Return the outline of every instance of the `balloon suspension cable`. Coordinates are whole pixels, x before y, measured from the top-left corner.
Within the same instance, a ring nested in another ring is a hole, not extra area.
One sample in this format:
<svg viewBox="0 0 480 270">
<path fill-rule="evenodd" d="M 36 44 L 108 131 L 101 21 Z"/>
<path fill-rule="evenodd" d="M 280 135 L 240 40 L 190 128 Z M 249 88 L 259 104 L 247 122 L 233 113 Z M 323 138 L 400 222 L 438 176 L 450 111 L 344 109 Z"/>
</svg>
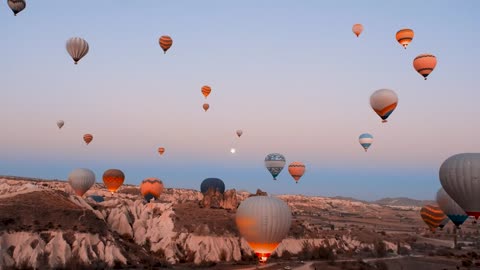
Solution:
<svg viewBox="0 0 480 270">
<path fill-rule="evenodd" d="M 381 123 L 385 123 L 389 122 L 385 119 L 381 121 L 383 122 Z"/>
<path fill-rule="evenodd" d="M 367 149 L 365 147 L 364 151 L 367 152 Z"/>
<path fill-rule="evenodd" d="M 166 51 L 164 51 L 164 54 L 166 54 Z"/>
<path fill-rule="evenodd" d="M 73 63 L 76 65 L 79 63 L 76 61 Z"/>
</svg>

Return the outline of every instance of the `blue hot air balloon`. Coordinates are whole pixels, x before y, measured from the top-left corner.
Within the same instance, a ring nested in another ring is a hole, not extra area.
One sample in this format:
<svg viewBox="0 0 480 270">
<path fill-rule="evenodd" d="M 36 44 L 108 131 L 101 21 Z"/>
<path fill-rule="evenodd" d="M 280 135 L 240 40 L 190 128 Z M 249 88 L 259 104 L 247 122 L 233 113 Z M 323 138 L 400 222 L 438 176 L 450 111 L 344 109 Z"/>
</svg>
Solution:
<svg viewBox="0 0 480 270">
<path fill-rule="evenodd" d="M 223 194 L 225 190 L 225 185 L 223 181 L 221 179 L 217 178 L 207 178 L 203 180 L 201 184 L 200 189 L 203 194 L 206 194 L 209 189 L 211 188 L 218 191 Z"/>
<path fill-rule="evenodd" d="M 359 136 L 359 142 L 361 145 L 365 150 L 365 153 L 367 150 L 371 145 L 373 141 L 373 137 L 372 135 L 368 133 L 364 133 Z"/>
</svg>

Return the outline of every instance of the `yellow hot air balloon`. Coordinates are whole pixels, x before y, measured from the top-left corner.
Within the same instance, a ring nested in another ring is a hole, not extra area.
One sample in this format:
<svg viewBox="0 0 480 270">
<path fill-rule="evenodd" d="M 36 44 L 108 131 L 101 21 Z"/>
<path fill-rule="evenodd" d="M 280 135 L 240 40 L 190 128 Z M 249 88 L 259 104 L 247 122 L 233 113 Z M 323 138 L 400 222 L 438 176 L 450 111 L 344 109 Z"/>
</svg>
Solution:
<svg viewBox="0 0 480 270">
<path fill-rule="evenodd" d="M 167 51 L 172 45 L 173 43 L 173 41 L 170 36 L 161 36 L 159 40 L 160 47 L 163 49 L 164 53 L 165 55 Z"/>
<path fill-rule="evenodd" d="M 262 263 L 266 262 L 272 253 L 287 235 L 291 225 L 292 217 L 290 208 L 285 202 L 275 197 L 261 196 L 253 196 L 243 201 L 239 206 L 236 213 L 236 225 L 241 235 L 247 242 Z"/>
<path fill-rule="evenodd" d="M 208 96 L 211 92 L 212 91 L 210 86 L 206 85 L 202 87 L 201 90 L 201 91 L 205 98 L 209 97 Z"/>
<path fill-rule="evenodd" d="M 414 31 L 411 29 L 400 29 L 396 34 L 396 40 L 406 49 L 412 40 L 414 36 Z"/>
<path fill-rule="evenodd" d="M 433 71 L 437 63 L 436 57 L 434 55 L 430 54 L 421 54 L 414 59 L 413 64 L 414 67 L 416 71 L 420 74 L 427 80 L 427 76 Z"/>
<path fill-rule="evenodd" d="M 93 140 L 93 135 L 89 134 L 85 134 L 83 137 L 84 140 L 87 145 Z"/>
<path fill-rule="evenodd" d="M 288 170 L 289 172 L 296 182 L 297 183 L 303 175 L 305 171 L 305 165 L 301 162 L 293 162 L 289 165 Z"/>
<path fill-rule="evenodd" d="M 158 153 L 161 155 L 163 155 L 165 151 L 165 148 L 163 147 L 159 147 L 158 149 Z"/>
<path fill-rule="evenodd" d="M 203 105 L 203 109 L 205 110 L 205 113 L 209 108 L 210 107 L 208 103 L 204 103 Z"/>
<path fill-rule="evenodd" d="M 363 31 L 363 25 L 361 24 L 354 24 L 352 28 L 353 33 L 358 37 L 359 37 L 359 36 Z"/>
<path fill-rule="evenodd" d="M 105 186 L 112 194 L 118 190 L 123 183 L 125 178 L 125 177 L 124 173 L 120 170 L 116 169 L 109 169 L 104 172 L 103 177 L 103 181 Z"/>
</svg>

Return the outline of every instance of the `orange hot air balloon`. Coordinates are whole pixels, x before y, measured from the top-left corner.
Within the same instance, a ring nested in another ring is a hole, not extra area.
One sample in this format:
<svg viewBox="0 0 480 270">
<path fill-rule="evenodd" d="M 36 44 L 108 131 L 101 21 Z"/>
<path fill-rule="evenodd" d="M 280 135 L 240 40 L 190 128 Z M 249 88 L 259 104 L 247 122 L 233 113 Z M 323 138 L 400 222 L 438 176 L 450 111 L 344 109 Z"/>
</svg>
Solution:
<svg viewBox="0 0 480 270">
<path fill-rule="evenodd" d="M 414 59 L 413 64 L 414 67 L 416 71 L 420 74 L 427 80 L 427 76 L 433 71 L 437 63 L 436 57 L 434 55 L 430 54 L 420 54 Z"/>
<path fill-rule="evenodd" d="M 164 50 L 164 54 L 166 54 L 167 50 L 172 46 L 173 42 L 173 41 L 170 36 L 161 36 L 159 40 L 160 47 Z"/>
<path fill-rule="evenodd" d="M 426 205 L 421 208 L 421 209 L 420 213 L 423 220 L 428 226 L 432 232 L 435 232 L 435 230 L 442 222 L 447 217 L 439 207 L 435 205 Z"/>
<path fill-rule="evenodd" d="M 158 149 L 158 153 L 161 155 L 163 155 L 165 151 L 165 148 L 163 147 L 159 147 Z"/>
<path fill-rule="evenodd" d="M 122 184 L 123 184 L 125 177 L 124 173 L 120 170 L 116 169 L 109 169 L 104 172 L 103 177 L 103 181 L 105 186 L 112 194 L 117 191 Z"/>
<path fill-rule="evenodd" d="M 293 162 L 289 165 L 288 170 L 289 172 L 296 182 L 297 183 L 303 175 L 305 171 L 305 165 L 301 162 Z"/>
<path fill-rule="evenodd" d="M 203 109 L 205 110 L 205 113 L 209 108 L 210 107 L 208 103 L 204 103 L 203 105 Z"/>
<path fill-rule="evenodd" d="M 361 24 L 354 24 L 352 28 L 353 33 L 354 33 L 358 38 L 361 33 L 362 33 L 363 29 L 363 25 Z"/>
<path fill-rule="evenodd" d="M 207 97 L 211 92 L 211 87 L 206 85 L 202 87 L 201 90 L 202 93 L 205 97 L 206 99 Z"/>
<path fill-rule="evenodd" d="M 143 180 L 140 186 L 140 191 L 142 195 L 148 203 L 152 198 L 158 199 L 159 195 L 160 196 L 164 189 L 164 187 L 163 183 L 160 179 L 151 177 L 153 178 L 147 178 Z"/>
<path fill-rule="evenodd" d="M 414 31 L 411 29 L 400 29 L 396 34 L 396 40 L 406 49 L 412 40 L 414 36 Z"/>
<path fill-rule="evenodd" d="M 83 139 L 87 145 L 93 140 L 93 135 L 89 134 L 85 134 L 83 137 Z"/>
</svg>

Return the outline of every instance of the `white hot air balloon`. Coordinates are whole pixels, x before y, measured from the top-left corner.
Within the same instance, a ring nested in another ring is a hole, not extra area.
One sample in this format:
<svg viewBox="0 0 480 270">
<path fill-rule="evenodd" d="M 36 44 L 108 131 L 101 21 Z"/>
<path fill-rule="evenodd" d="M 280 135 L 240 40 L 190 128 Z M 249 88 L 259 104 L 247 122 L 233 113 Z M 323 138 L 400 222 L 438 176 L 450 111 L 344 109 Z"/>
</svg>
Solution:
<svg viewBox="0 0 480 270">
<path fill-rule="evenodd" d="M 78 196 L 82 196 L 92 187 L 95 182 L 95 176 L 94 172 L 88 169 L 82 168 L 81 168 L 73 170 L 68 177 L 68 181 L 71 186 L 75 192 Z"/>
<path fill-rule="evenodd" d="M 437 193 L 436 198 L 436 200 L 440 208 L 457 227 L 463 224 L 468 217 L 468 216 L 462 208 L 449 196 L 443 188 L 440 188 Z"/>
<path fill-rule="evenodd" d="M 261 196 L 253 196 L 243 201 L 238 208 L 236 214 L 236 223 L 240 233 L 254 251 L 260 262 L 265 262 L 271 254 L 287 235 L 291 227 L 292 217 L 291 211 L 288 205 L 283 201 L 275 197 Z"/>
<path fill-rule="evenodd" d="M 67 41 L 66 46 L 67 51 L 70 55 L 74 61 L 75 65 L 76 64 L 88 53 L 89 49 L 89 44 L 83 39 L 79 37 L 75 37 L 71 38 Z"/>
<path fill-rule="evenodd" d="M 439 170 L 439 175 L 441 184 L 447 193 L 469 216 L 474 216 L 477 220 L 480 215 L 480 153 L 462 153 L 451 156 L 443 162 Z"/>
<path fill-rule="evenodd" d="M 396 93 L 392 90 L 388 89 L 379 89 L 372 94 L 370 98 L 370 104 L 372 108 L 378 115 L 381 118 L 383 123 L 387 122 L 387 119 L 395 109 L 398 103 L 398 97 Z"/>
<path fill-rule="evenodd" d="M 64 125 L 64 121 L 63 120 L 59 120 L 58 122 L 57 120 L 57 126 L 60 130 Z"/>
<path fill-rule="evenodd" d="M 273 177 L 273 180 L 277 180 L 276 178 L 280 173 L 283 169 L 286 163 L 286 159 L 285 158 L 282 154 L 276 153 L 271 153 L 266 156 L 264 162 L 265 162 L 265 166 L 269 172 L 270 172 Z"/>
</svg>

